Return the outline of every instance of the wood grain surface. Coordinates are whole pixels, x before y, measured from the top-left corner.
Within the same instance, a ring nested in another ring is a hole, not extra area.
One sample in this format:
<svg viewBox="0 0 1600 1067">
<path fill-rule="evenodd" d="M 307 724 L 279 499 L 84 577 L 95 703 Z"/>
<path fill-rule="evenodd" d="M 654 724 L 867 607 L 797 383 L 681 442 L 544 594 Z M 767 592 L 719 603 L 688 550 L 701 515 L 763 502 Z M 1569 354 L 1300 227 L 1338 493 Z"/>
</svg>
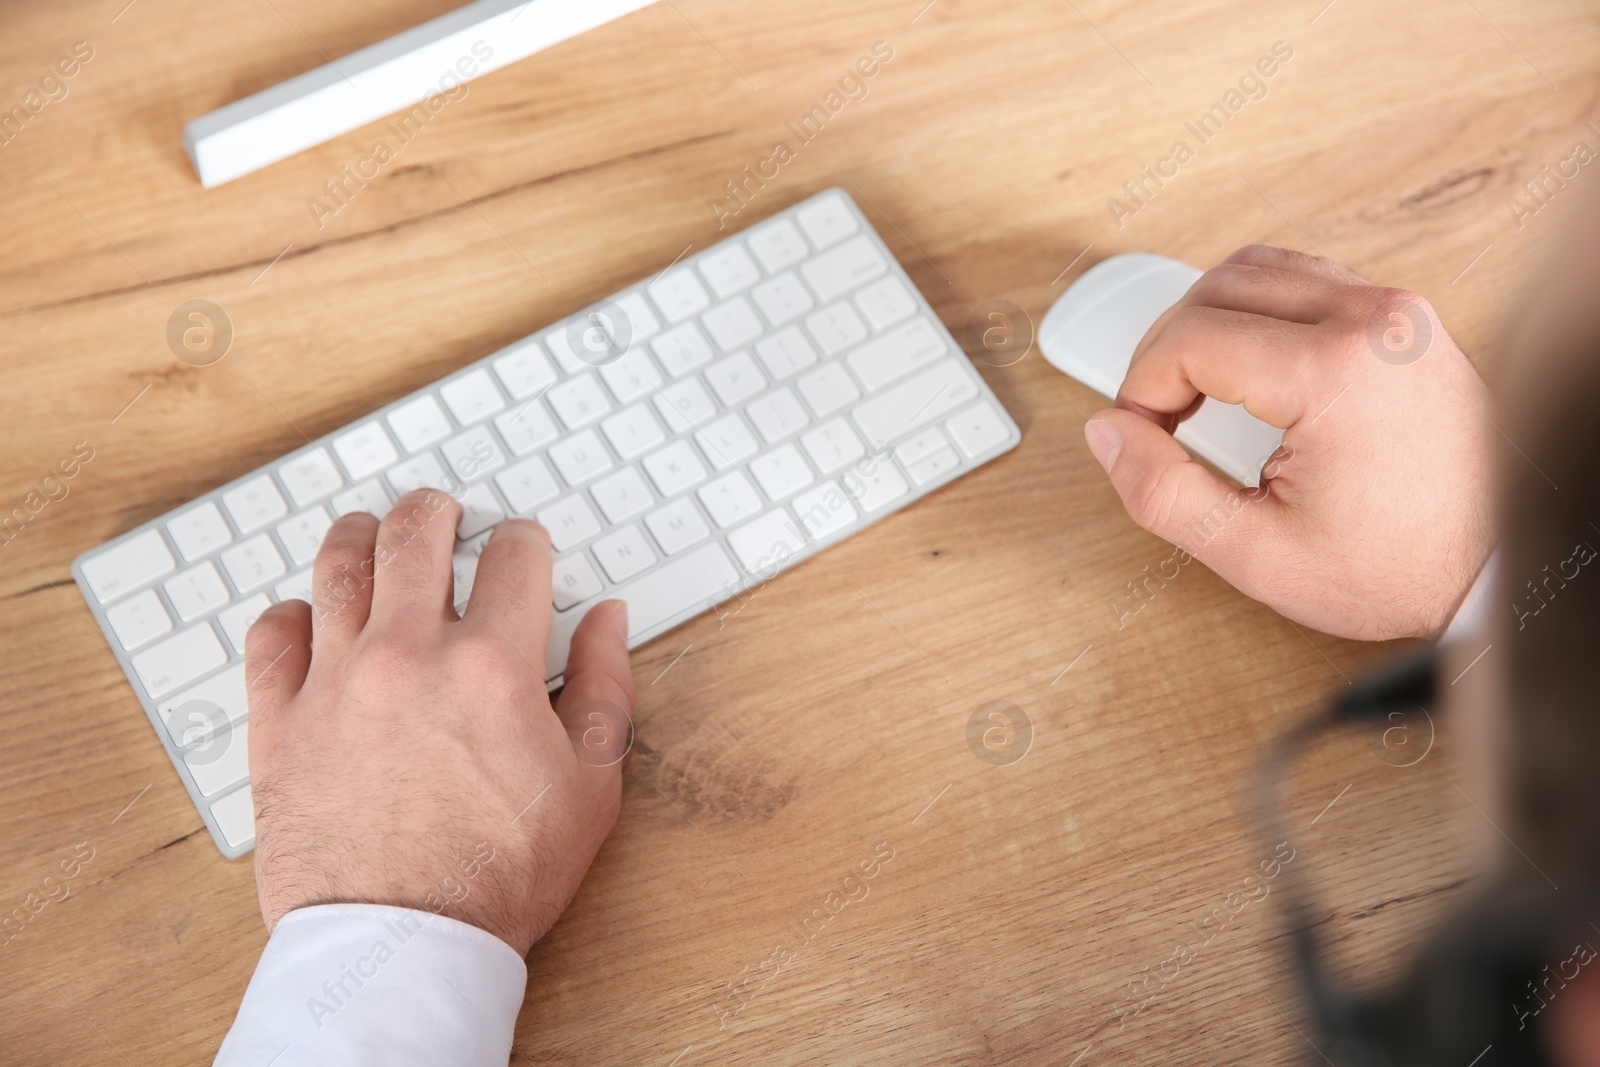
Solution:
<svg viewBox="0 0 1600 1067">
<path fill-rule="evenodd" d="M 70 0 L 0 3 L 0 107 L 20 106 L 80 40 L 93 54 L 0 148 L 1 512 L 19 505 L 80 441 L 95 458 L 0 551 L 0 913 L 25 904 L 64 859 L 93 855 L 0 949 L 0 1061 L 18 1064 L 209 1064 L 265 941 L 249 864 L 220 858 L 68 577 L 73 556 L 827 186 L 853 193 L 1025 432 L 1020 449 L 764 587 L 735 613 L 706 616 L 636 652 L 637 727 L 620 822 L 564 920 L 535 949 L 512 1061 L 545 1064 L 1264 1064 L 1319 1057 L 1288 966 L 1271 879 L 1246 882 L 1275 852 L 1250 817 L 1250 789 L 1265 743 L 1390 651 L 1301 630 L 1193 564 L 1120 628 L 1110 604 L 1171 549 L 1133 526 L 1081 439 L 1096 396 L 1015 347 L 986 348 L 968 321 L 990 300 L 1016 304 L 1023 333 L 1088 265 L 1117 252 L 1149 249 L 1208 266 L 1250 241 L 1317 251 L 1431 298 L 1460 344 L 1490 373 L 1495 333 L 1560 223 L 1561 191 L 1531 200 L 1523 185 L 1599 139 L 1600 30 L 1594 5 L 1571 0 L 1284 0 L 1073 0 L 669 0 L 471 84 L 336 211 L 323 189 L 385 136 L 376 124 L 215 190 L 202 191 L 179 147 L 184 121 L 450 9 L 449 0 Z M 1453 788 L 1449 724 L 1417 725 L 1414 767 L 1369 737 L 1336 739 L 1305 761 L 1285 809 L 1294 863 L 1324 888 L 1325 928 L 1348 974 L 1374 981 L 1466 890 L 1474 815 Z M 235 330 L 227 358 L 204 368 L 177 361 L 164 340 L 169 315 L 193 298 L 220 304 Z M 987 763 L 969 743 L 969 723 L 989 701 L 1009 701 L 1032 738 L 1020 760 Z M 814 109 L 879 41 L 894 55 L 803 145 L 785 125 Z M 1135 209 L 1124 191 L 1181 139 L 1194 154 Z M 740 204 L 725 191 L 783 140 L 794 155 Z M 1187 128 L 1233 91 L 1242 103 L 1203 145 Z M 1240 87 L 1276 42 L 1293 56 Z"/>
</svg>

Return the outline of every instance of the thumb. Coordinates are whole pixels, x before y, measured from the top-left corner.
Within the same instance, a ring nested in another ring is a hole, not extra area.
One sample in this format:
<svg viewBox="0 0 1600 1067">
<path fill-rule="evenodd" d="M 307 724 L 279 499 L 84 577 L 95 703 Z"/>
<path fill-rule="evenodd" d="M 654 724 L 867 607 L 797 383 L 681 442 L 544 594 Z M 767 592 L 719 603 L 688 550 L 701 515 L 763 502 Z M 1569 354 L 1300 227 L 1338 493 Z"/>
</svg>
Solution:
<svg viewBox="0 0 1600 1067">
<path fill-rule="evenodd" d="M 629 663 L 627 604 L 613 599 L 591 609 L 575 630 L 564 674 L 564 688 L 555 708 L 580 761 L 599 767 L 617 767 L 631 746 L 635 687 Z"/>
<path fill-rule="evenodd" d="M 1267 489 L 1236 489 L 1191 456 L 1169 433 L 1136 412 L 1114 407 L 1097 413 L 1084 427 L 1090 450 L 1104 467 L 1132 520 L 1144 529 L 1186 551 L 1236 586 L 1249 576 L 1250 560 L 1260 551 L 1266 524 L 1274 522 L 1276 502 Z"/>
</svg>

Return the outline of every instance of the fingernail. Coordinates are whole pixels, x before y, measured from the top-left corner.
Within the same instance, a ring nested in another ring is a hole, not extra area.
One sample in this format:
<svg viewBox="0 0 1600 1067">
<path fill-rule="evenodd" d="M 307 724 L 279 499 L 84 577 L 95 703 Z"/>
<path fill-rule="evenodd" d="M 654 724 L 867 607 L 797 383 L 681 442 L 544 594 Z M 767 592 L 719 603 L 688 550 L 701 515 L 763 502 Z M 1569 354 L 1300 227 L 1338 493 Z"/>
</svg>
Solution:
<svg viewBox="0 0 1600 1067">
<path fill-rule="evenodd" d="M 550 538 L 547 529 L 533 520 L 521 518 L 509 518 L 498 523 L 490 537 L 491 541 L 503 535 L 516 535 L 550 544 Z"/>
<path fill-rule="evenodd" d="M 612 602 L 615 606 L 611 609 L 612 618 L 620 639 L 626 642 L 629 636 L 628 609 L 626 601 L 617 600 Z"/>
<path fill-rule="evenodd" d="M 1121 451 L 1123 440 L 1119 430 L 1107 419 L 1092 419 L 1086 424 L 1085 435 L 1089 448 L 1106 472 L 1110 473 Z"/>
</svg>

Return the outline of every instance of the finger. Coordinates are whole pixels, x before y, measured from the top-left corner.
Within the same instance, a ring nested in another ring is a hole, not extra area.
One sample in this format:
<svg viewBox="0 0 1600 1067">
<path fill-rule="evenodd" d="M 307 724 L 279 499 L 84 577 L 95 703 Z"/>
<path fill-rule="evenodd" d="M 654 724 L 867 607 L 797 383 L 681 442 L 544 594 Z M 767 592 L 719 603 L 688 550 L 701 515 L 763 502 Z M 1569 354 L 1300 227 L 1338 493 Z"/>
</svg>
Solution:
<svg viewBox="0 0 1600 1067">
<path fill-rule="evenodd" d="M 1181 307 L 1198 305 L 1259 315 L 1297 323 L 1313 324 L 1327 320 L 1337 314 L 1348 301 L 1348 285 L 1334 282 L 1320 275 L 1243 263 L 1225 263 L 1203 274 L 1177 306 Z"/>
<path fill-rule="evenodd" d="M 379 525 L 376 517 L 364 512 L 355 512 L 336 519 L 325 535 L 314 562 L 312 589 L 313 620 L 320 650 L 337 651 L 347 646 L 365 625 L 370 612 L 374 572 L 374 547 Z"/>
<path fill-rule="evenodd" d="M 451 558 L 461 506 L 441 489 L 420 489 L 402 496 L 379 526 L 375 550 L 375 578 L 372 591 L 371 624 L 386 627 L 405 627 L 453 619 L 453 574 Z"/>
<path fill-rule="evenodd" d="M 1177 311 L 1187 306 L 1204 305 L 1308 323 L 1322 322 L 1340 309 L 1342 297 L 1338 287 L 1371 285 L 1363 276 L 1332 260 L 1272 246 L 1250 245 L 1238 249 L 1217 267 L 1205 273 L 1179 302 L 1162 314 L 1141 339 L 1132 358 L 1136 359 L 1154 342 Z M 1305 289 L 1291 288 L 1285 278 L 1247 277 L 1235 271 L 1235 267 L 1265 271 L 1304 280 Z"/>
<path fill-rule="evenodd" d="M 626 603 L 618 600 L 603 602 L 589 611 L 574 633 L 565 673 L 565 687 L 555 707 L 581 761 L 600 767 L 619 763 L 630 742 L 631 719 L 636 691 L 629 663 L 627 643 L 628 629 Z"/>
<path fill-rule="evenodd" d="M 312 608 L 304 601 L 297 598 L 274 604 L 262 613 L 246 634 L 245 671 L 248 711 L 253 722 L 274 715 L 296 695 L 304 683 L 312 657 Z"/>
<path fill-rule="evenodd" d="M 539 666 L 542 677 L 552 618 L 551 580 L 552 576 L 552 550 L 548 532 L 540 524 L 528 519 L 506 519 L 498 525 L 481 552 L 463 624 L 489 626 L 523 656 Z"/>
<path fill-rule="evenodd" d="M 1347 287 L 1320 275 L 1229 261 L 1204 273 L 1175 305 L 1160 316 L 1140 341 L 1132 358 L 1135 362 L 1160 336 L 1176 314 L 1186 307 L 1203 306 L 1258 315 L 1306 324 L 1314 324 L 1332 318 L 1348 302 Z"/>
<path fill-rule="evenodd" d="M 1269 490 L 1239 490 L 1193 459 L 1173 437 L 1136 414 L 1112 408 L 1098 413 L 1086 424 L 1086 440 L 1109 477 L 1131 518 L 1141 527 L 1186 551 L 1231 581 L 1253 546 L 1257 550 L 1272 539 L 1263 529 L 1279 522 L 1279 504 Z"/>
<path fill-rule="evenodd" d="M 1326 279 L 1340 284 L 1365 286 L 1371 284 L 1367 279 L 1347 266 L 1322 256 L 1315 256 L 1293 250 L 1263 245 L 1246 245 L 1235 252 L 1223 262 L 1250 265 L 1294 272 Z"/>
<path fill-rule="evenodd" d="M 1170 417 L 1187 411 L 1201 395 L 1232 404 L 1243 404 L 1252 415 L 1275 426 L 1288 428 L 1302 415 L 1324 373 L 1316 358 L 1320 337 L 1315 327 L 1256 315 L 1194 305 L 1177 311 L 1152 345 L 1133 362 L 1119 390 L 1116 406 L 1137 411 L 1166 429 L 1173 421 Z"/>
</svg>

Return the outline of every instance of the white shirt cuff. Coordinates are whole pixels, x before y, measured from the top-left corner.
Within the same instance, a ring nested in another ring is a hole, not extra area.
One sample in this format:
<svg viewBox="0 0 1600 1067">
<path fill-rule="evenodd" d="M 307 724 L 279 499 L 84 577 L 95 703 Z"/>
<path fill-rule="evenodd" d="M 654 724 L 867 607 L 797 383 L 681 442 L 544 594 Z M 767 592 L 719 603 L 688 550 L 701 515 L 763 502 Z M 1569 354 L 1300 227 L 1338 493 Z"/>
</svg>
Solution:
<svg viewBox="0 0 1600 1067">
<path fill-rule="evenodd" d="M 478 927 L 427 912 L 377 905 L 338 904 L 301 908 L 282 917 L 263 951 L 235 1021 L 214 1062 L 219 1067 L 304 1067 L 310 1065 L 409 1067 L 506 1067 L 527 978 L 526 964 L 508 944 Z"/>
<path fill-rule="evenodd" d="M 1492 553 L 1440 638 L 1441 643 L 1460 640 L 1478 633 L 1483 629 L 1489 611 L 1489 600 L 1498 566 L 1499 553 L 1497 549 Z"/>
</svg>

